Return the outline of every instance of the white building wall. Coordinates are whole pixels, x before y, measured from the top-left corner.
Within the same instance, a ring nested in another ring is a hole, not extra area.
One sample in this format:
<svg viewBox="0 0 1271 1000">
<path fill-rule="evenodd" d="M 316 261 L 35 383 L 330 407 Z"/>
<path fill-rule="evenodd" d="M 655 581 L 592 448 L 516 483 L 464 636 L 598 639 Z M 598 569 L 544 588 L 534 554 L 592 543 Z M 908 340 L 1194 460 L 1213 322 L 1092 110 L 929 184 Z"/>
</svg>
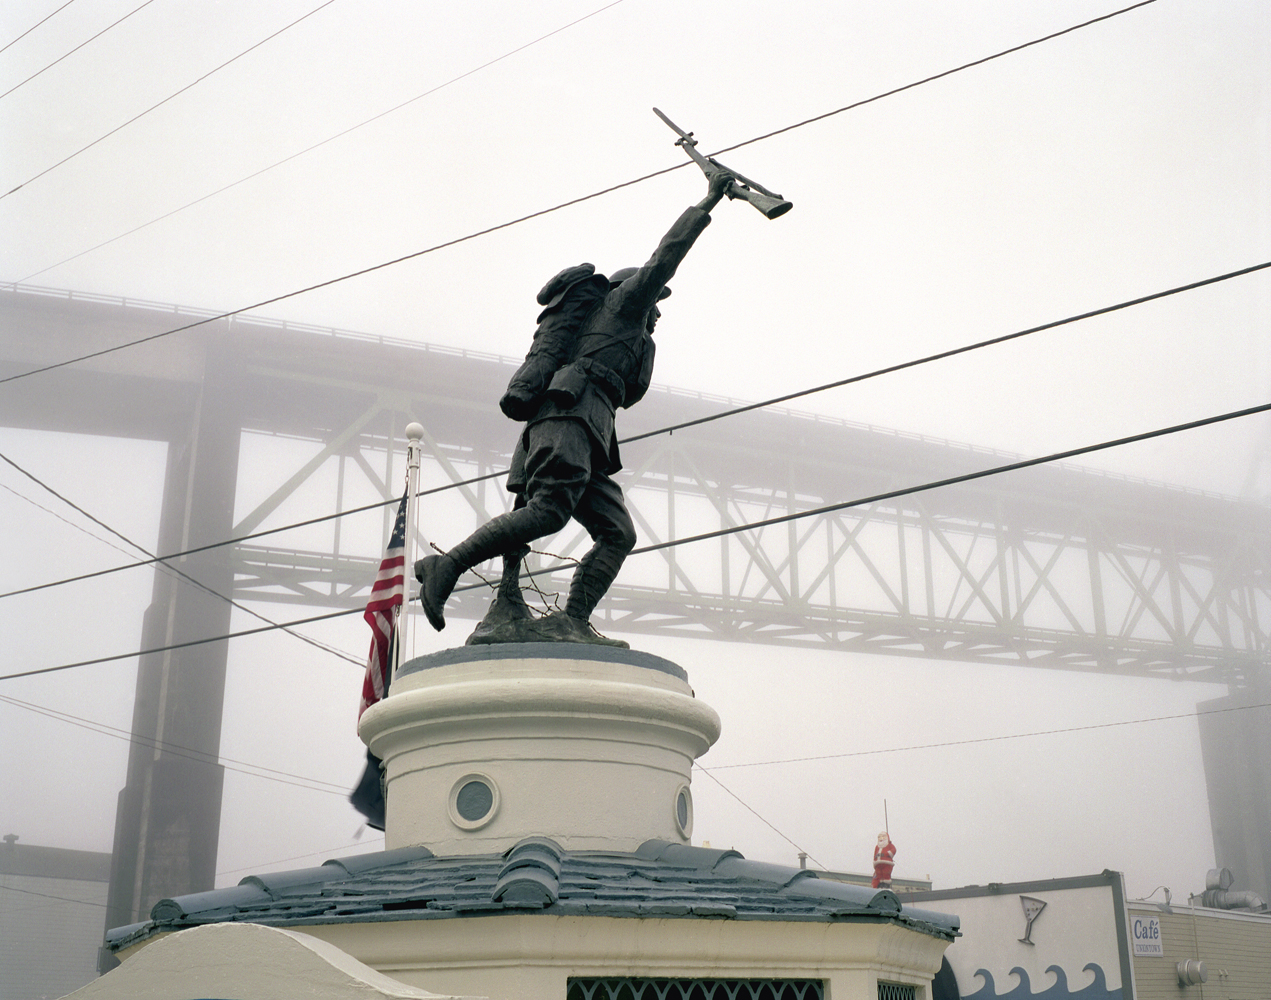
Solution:
<svg viewBox="0 0 1271 1000">
<path fill-rule="evenodd" d="M 947 941 L 889 923 L 556 916 L 529 914 L 453 919 L 308 926 L 305 932 L 333 944 L 390 977 L 429 991 L 487 996 L 499 1000 L 540 1000 L 564 997 L 569 977 L 738 978 L 820 979 L 826 984 L 826 1000 L 876 1000 L 879 980 L 914 985 L 916 1000 L 930 1000 L 930 979 L 939 968 Z"/>
<path fill-rule="evenodd" d="M 102 944 L 108 883 L 0 873 L 0 1000 L 41 1000 L 60 998 L 95 979 L 98 948 Z"/>
</svg>

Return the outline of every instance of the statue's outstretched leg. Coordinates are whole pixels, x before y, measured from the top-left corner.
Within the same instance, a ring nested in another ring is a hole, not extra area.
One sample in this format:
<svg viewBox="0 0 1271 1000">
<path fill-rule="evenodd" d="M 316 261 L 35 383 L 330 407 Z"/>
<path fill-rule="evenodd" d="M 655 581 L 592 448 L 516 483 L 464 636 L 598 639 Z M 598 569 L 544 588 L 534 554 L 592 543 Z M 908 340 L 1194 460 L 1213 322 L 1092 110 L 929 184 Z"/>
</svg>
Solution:
<svg viewBox="0 0 1271 1000">
<path fill-rule="evenodd" d="M 461 574 L 471 567 L 501 554 L 512 555 L 527 547 L 531 540 L 560 531 L 570 515 L 550 505 L 531 503 L 525 507 L 494 518 L 444 555 L 429 556 L 416 562 L 414 567 L 415 575 L 421 584 L 421 602 L 428 620 L 438 631 L 445 627 L 444 606 Z"/>
</svg>

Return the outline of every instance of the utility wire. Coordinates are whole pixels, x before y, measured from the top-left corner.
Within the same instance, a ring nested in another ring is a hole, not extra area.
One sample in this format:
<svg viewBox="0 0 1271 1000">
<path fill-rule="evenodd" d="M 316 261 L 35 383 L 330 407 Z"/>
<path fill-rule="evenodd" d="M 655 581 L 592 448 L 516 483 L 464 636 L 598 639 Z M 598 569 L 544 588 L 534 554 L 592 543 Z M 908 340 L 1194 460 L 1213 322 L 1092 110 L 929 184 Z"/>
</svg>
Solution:
<svg viewBox="0 0 1271 1000">
<path fill-rule="evenodd" d="M 74 53 L 129 18 L 154 1 L 155 0 L 146 0 L 142 4 L 75 47 L 7 91 L 0 95 L 0 99 L 4 98 Z"/>
<path fill-rule="evenodd" d="M 1198 716 L 1271 708 L 1271 703 L 1264 703 L 1203 710 L 1198 709 L 1186 713 L 1046 730 L 914 745 L 782 759 L 733 764 L 713 765 L 714 770 L 787 764 L 944 748 L 1005 741 L 1129 726 L 1165 721 L 1192 719 Z"/>
<path fill-rule="evenodd" d="M 107 736 L 151 749 L 158 749 L 168 754 L 200 763 L 224 766 L 227 770 L 323 792 L 347 795 L 347 788 L 335 783 L 226 757 L 173 743 L 136 734 L 120 728 L 0 694 L 0 702 Z"/>
<path fill-rule="evenodd" d="M 1 201 L 35 180 L 62 165 L 182 94 L 252 51 L 303 21 L 336 0 L 325 0 L 325 2 L 294 21 L 234 56 L 157 103 L 33 176 L 0 196 Z"/>
<path fill-rule="evenodd" d="M 1136 3 L 1049 34 L 893 89 L 821 114 L 724 148 L 711 155 L 719 155 L 756 143 L 906 91 L 1054 39 L 1156 2 L 1156 0 L 1142 0 Z"/>
<path fill-rule="evenodd" d="M 1143 441 L 1271 410 L 1271 403 L 1256 406 L 1048 455 L 884 493 L 817 508 L 636 548 L 629 554 L 636 555 L 720 537 L 886 500 L 1066 459 L 1114 447 Z M 257 634 L 279 626 L 283 628 L 362 613 L 363 608 L 352 608 L 274 626 L 267 626 L 149 649 L 10 674 L 0 675 L 0 681 L 49 673 Z M 557 566 L 534 571 L 530 575 L 548 574 L 563 567 Z M 481 588 L 486 584 L 476 584 L 456 589 L 456 592 Z"/>
<path fill-rule="evenodd" d="M 310 617 L 276 625 L 269 625 L 241 631 L 181 642 L 125 654 L 112 655 L 49 668 L 44 668 L 0 676 L 0 681 L 43 674 L 90 665 L 116 661 L 242 637 L 248 636 L 279 629 L 363 613 L 364 609 L 359 607 Z"/>
<path fill-rule="evenodd" d="M 104 903 L 48 894 L 12 886 L 2 885 L 0 889 L 4 889 L 10 891 L 39 897 L 52 900 L 63 901 L 83 905 L 99 906 L 104 908 L 108 905 Z"/>
<path fill-rule="evenodd" d="M 441 250 L 598 197 L 690 165 L 691 160 L 673 167 L 654 172 L 517 218 L 488 228 L 346 274 L 239 308 L 191 322 L 178 327 L 52 364 L 0 379 L 0 385 L 9 382 L 54 370 L 192 329 L 321 289 Z"/>
<path fill-rule="evenodd" d="M 857 506 L 864 506 L 887 500 L 1049 463 L 1057 462 L 1111 448 L 1147 440 L 1271 410 L 1271 402 L 1244 409 L 1091 445 L 956 476 L 914 487 L 903 488 L 858 499 L 829 505 L 736 526 L 636 548 L 630 554 L 635 555 L 733 534 L 740 531 L 757 529 L 833 512 Z"/>
<path fill-rule="evenodd" d="M 157 556 L 124 565 L 78 575 L 73 577 L 18 589 L 0 594 L 0 599 L 111 574 L 125 570 L 147 566 L 274 534 L 331 521 L 348 515 L 375 510 L 400 503 L 400 496 L 388 500 L 376 502 L 241 536 L 192 548 L 163 556 Z M 415 497 L 419 498 L 499 477 L 507 474 L 506 469 L 416 492 Z"/>
<path fill-rule="evenodd" d="M 235 874 L 245 871 L 259 872 L 262 868 L 281 863 L 306 858 L 325 855 L 329 856 L 336 851 L 346 850 L 360 845 L 354 843 L 322 851 L 316 851 L 292 857 L 265 862 L 243 868 L 219 871 L 215 875 L 220 876 Z M 48 894 L 11 886 L 0 886 L 3 889 L 53 900 L 64 901 L 84 905 L 96 906 L 105 908 L 107 904 L 99 902 Z M 374 843 L 384 838 L 380 837 L 365 843 Z"/>
<path fill-rule="evenodd" d="M 289 634 L 315 647 L 360 666 L 364 666 L 364 661 L 319 641 L 295 632 L 229 597 L 218 592 L 170 563 L 159 560 L 144 547 L 133 541 L 91 514 L 0 452 L 0 459 L 80 514 L 145 555 L 153 562 L 158 562 L 161 569 L 190 583 L 212 596 L 227 602 L 233 607 L 275 627 L 281 628 Z"/>
<path fill-rule="evenodd" d="M 112 548 L 126 556 L 131 557 L 131 553 L 109 540 L 95 534 L 79 524 L 4 484 L 0 484 L 0 487 L 20 499 L 52 516 L 78 531 L 99 542 Z"/>
<path fill-rule="evenodd" d="M 774 397 L 763 402 L 747 404 L 693 420 L 671 425 L 652 431 L 619 439 L 619 444 L 626 444 L 726 417 L 777 404 L 997 344 L 1085 319 L 1106 314 L 1271 267 L 1270 261 L 1099 308 L 1030 328 L 796 392 Z M 107 569 L 0 593 L 0 599 L 89 579 L 185 556 L 274 534 L 329 521 L 349 515 L 379 509 L 399 502 L 400 497 L 385 500 L 173 553 Z M 417 492 L 417 498 L 501 477 L 509 471 L 504 469 Z"/>
<path fill-rule="evenodd" d="M 306 154 L 430 95 L 576 25 L 624 1 L 614 0 L 611 3 L 558 28 L 432 88 L 406 101 L 271 164 L 233 182 L 116 236 L 28 275 L 19 281 L 24 282 L 166 219 Z"/>
<path fill-rule="evenodd" d="M 628 443 L 758 409 L 775 405 L 806 396 L 951 357 L 1083 320 L 1103 315 L 1262 270 L 1271 267 L 1271 260 L 1241 269 L 1089 311 L 1008 334 L 940 352 L 847 378 L 723 411 L 623 439 L 620 443 Z"/>
<path fill-rule="evenodd" d="M 75 1 L 73 0 L 68 0 L 63 4 L 41 20 L 8 43 L 0 48 L 1 53 L 31 32 Z"/>
<path fill-rule="evenodd" d="M 138 568 L 179 558 L 265 536 L 332 520 L 352 514 L 381 509 L 392 504 L 400 504 L 400 496 L 298 522 L 192 548 L 163 556 L 157 556 L 124 565 L 82 574 L 61 580 L 32 586 L 0 594 L 0 599 L 36 591 L 68 583 L 78 582 L 134 568 Z M 505 470 L 472 479 L 445 485 L 416 493 L 418 497 L 470 484 L 505 474 Z"/>
<path fill-rule="evenodd" d="M 216 872 L 217 876 L 231 875 L 246 871 L 258 872 L 264 867 L 291 861 L 318 856 L 329 856 L 338 851 L 346 851 L 352 848 L 384 841 L 382 835 L 363 842 L 355 840 L 355 842 L 323 850 L 308 852 L 304 854 L 281 859 L 276 859 L 237 869 L 224 870 Z"/>
<path fill-rule="evenodd" d="M 880 755 L 963 746 L 1130 726 L 1165 721 L 1179 721 L 1202 716 L 1271 708 L 1271 703 L 1199 710 L 1184 713 L 1105 723 L 925 744 L 742 763 L 717 765 L 708 768 L 699 763 L 694 763 L 694 769 L 704 774 L 757 818 L 798 850 L 806 852 L 797 843 L 758 812 L 719 779 L 715 772 L 720 770 L 779 765 Z M 260 869 L 262 865 L 297 860 L 331 852 L 318 851 L 239 869 L 216 873 L 222 875 Z M 34 709 L 40 707 L 1 695 L 0 701 Z M 827 866 L 809 854 L 808 858 L 824 870 Z M 87 902 L 80 900 L 70 900 L 63 897 L 47 896 L 51 899 L 64 899 L 71 902 Z M 42 713 L 57 717 L 67 715 L 50 711 Z M 103 724 L 91 723 L 96 727 Z M 29 892 L 41 896 L 45 894 Z"/>
<path fill-rule="evenodd" d="M 0 459 L 43 489 L 86 518 L 135 549 L 147 555 L 151 555 L 146 549 L 125 536 L 75 504 L 67 498 L 23 468 L 11 459 L 0 452 Z"/>
<path fill-rule="evenodd" d="M 296 290 L 148 336 L 0 379 L 0 385 L 135 346 L 237 315 L 340 283 L 508 228 L 693 165 L 687 160 L 673 166 L 604 188 L 487 228 Z M 987 62 L 1157 1 L 1142 0 L 1142 2 L 976 60 L 913 83 L 761 136 L 721 149 L 720 154 L 840 113 L 885 97 Z"/>
<path fill-rule="evenodd" d="M 767 826 L 823 870 L 828 870 L 827 866 L 814 857 L 752 807 L 722 782 L 716 775 L 712 773 L 713 769 L 705 767 L 699 763 L 694 763 L 693 768 L 711 778 L 719 787 Z"/>
</svg>

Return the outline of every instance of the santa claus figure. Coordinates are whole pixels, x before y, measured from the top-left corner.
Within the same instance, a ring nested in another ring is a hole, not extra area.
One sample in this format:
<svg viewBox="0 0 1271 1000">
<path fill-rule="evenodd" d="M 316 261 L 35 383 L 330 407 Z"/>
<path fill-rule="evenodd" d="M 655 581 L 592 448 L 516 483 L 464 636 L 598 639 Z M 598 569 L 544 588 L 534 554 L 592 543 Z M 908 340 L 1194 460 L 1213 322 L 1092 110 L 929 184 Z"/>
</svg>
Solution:
<svg viewBox="0 0 1271 1000">
<path fill-rule="evenodd" d="M 884 831 L 879 834 L 877 844 L 874 850 L 873 861 L 874 875 L 870 885 L 875 888 L 889 888 L 894 865 L 894 859 L 897 848 L 891 841 L 888 833 Z"/>
</svg>

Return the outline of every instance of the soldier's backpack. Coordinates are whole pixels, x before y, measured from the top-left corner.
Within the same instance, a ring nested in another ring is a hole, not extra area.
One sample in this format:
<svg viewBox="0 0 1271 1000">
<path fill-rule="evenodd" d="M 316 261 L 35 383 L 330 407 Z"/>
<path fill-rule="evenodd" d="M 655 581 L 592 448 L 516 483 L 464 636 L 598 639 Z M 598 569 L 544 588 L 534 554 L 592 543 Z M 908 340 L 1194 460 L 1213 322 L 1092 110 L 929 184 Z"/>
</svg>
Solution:
<svg viewBox="0 0 1271 1000">
<path fill-rule="evenodd" d="M 514 420 L 527 421 L 533 418 L 541 407 L 552 379 L 558 370 L 572 361 L 583 324 L 603 300 L 609 289 L 609 280 L 602 274 L 596 274 L 594 264 L 584 263 L 558 272 L 538 293 L 537 301 L 542 306 L 532 344 L 525 360 L 511 380 L 499 404 L 505 415 Z"/>
</svg>

